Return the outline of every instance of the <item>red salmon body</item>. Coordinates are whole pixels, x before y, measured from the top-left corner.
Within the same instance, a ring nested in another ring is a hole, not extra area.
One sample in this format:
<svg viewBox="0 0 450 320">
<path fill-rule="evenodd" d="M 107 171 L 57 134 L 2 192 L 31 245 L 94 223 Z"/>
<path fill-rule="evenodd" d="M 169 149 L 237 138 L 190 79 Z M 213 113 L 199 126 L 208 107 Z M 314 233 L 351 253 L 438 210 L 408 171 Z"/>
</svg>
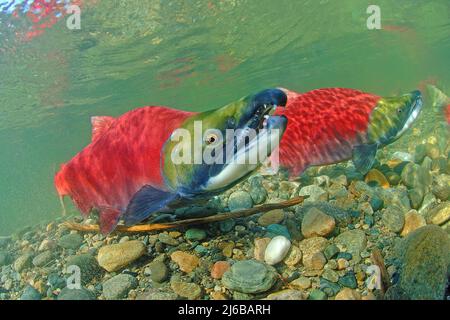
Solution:
<svg viewBox="0 0 450 320">
<path fill-rule="evenodd" d="M 107 229 L 109 223 L 115 223 L 118 217 L 125 209 L 133 195 L 144 185 L 149 185 L 162 190 L 166 189 L 161 172 L 161 151 L 164 144 L 169 138 L 172 131 L 179 127 L 186 118 L 190 117 L 193 113 L 170 109 L 163 107 L 143 107 L 126 113 L 117 118 L 107 117 L 92 117 L 93 129 L 93 141 L 68 162 L 62 165 L 60 170 L 55 177 L 55 185 L 59 196 L 70 196 L 81 212 L 86 215 L 94 208 L 100 209 L 101 217 Z"/>
<path fill-rule="evenodd" d="M 284 114 L 288 119 L 288 126 L 279 146 L 279 161 L 280 167 L 288 169 L 291 177 L 298 177 L 309 165 L 326 165 L 350 159 L 352 155 L 352 150 L 355 145 L 366 143 L 366 136 L 371 112 L 375 108 L 380 97 L 352 89 L 336 88 L 325 88 L 315 90 L 302 94 L 290 91 L 286 91 L 288 98 L 286 107 L 275 114 Z"/>
</svg>

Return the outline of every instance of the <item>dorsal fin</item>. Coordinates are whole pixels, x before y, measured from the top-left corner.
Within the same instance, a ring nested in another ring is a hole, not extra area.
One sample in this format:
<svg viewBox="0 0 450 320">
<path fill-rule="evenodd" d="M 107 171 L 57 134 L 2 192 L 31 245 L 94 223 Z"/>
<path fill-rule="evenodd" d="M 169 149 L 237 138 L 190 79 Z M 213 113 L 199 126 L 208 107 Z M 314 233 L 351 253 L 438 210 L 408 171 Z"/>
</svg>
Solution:
<svg viewBox="0 0 450 320">
<path fill-rule="evenodd" d="M 92 132 L 92 142 L 93 142 L 99 138 L 111 125 L 115 120 L 113 117 L 107 116 L 93 116 L 92 118 L 91 116 Z"/>
</svg>

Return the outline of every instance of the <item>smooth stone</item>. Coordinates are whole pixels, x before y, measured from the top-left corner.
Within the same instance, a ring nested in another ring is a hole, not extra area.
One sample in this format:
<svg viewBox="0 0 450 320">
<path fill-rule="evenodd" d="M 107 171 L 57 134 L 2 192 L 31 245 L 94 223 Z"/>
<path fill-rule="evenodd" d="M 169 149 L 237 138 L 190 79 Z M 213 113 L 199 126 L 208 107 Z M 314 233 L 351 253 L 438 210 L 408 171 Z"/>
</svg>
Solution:
<svg viewBox="0 0 450 320">
<path fill-rule="evenodd" d="M 256 238 L 254 241 L 254 259 L 258 260 L 259 261 L 264 261 L 264 257 L 265 251 L 267 246 L 271 240 L 271 238 Z"/>
<path fill-rule="evenodd" d="M 53 260 L 53 253 L 50 251 L 45 251 L 33 258 L 32 263 L 34 266 L 39 267 L 45 266 Z"/>
<path fill-rule="evenodd" d="M 334 218 L 324 213 L 320 210 L 316 208 L 312 208 L 304 215 L 301 226 L 301 232 L 305 238 L 309 238 L 317 236 L 325 237 L 332 233 L 335 227 L 336 223 Z"/>
<path fill-rule="evenodd" d="M 172 281 L 171 283 L 171 287 L 174 292 L 178 295 L 184 298 L 186 298 L 190 300 L 195 300 L 200 298 L 202 293 L 202 290 L 200 286 L 194 283 L 190 283 L 178 281 Z"/>
<path fill-rule="evenodd" d="M 27 285 L 24 290 L 20 298 L 20 300 L 41 300 L 42 296 L 38 290 L 37 290 L 33 287 L 29 285 Z"/>
<path fill-rule="evenodd" d="M 439 199 L 443 201 L 445 201 L 449 200 L 450 196 L 450 176 L 448 175 L 443 174 L 436 177 L 435 178 L 432 184 L 432 188 L 431 189 L 434 195 Z"/>
<path fill-rule="evenodd" d="M 277 273 L 274 268 L 265 264 L 255 260 L 245 260 L 236 262 L 222 277 L 222 283 L 226 288 L 244 293 L 259 293 L 267 291 L 274 285 L 277 279 Z"/>
<path fill-rule="evenodd" d="M 438 205 L 429 211 L 426 215 L 426 220 L 428 224 L 442 225 L 448 221 L 450 220 L 450 202 L 445 202 Z"/>
<path fill-rule="evenodd" d="M 338 247 L 340 246 L 345 247 L 347 252 L 352 254 L 354 256 L 359 256 L 360 252 L 361 252 L 365 249 L 367 242 L 366 236 L 364 232 L 360 230 L 356 229 L 352 230 L 346 231 L 338 235 L 335 239 L 335 243 Z"/>
<path fill-rule="evenodd" d="M 181 251 L 176 251 L 171 254 L 171 259 L 176 263 L 177 263 L 181 271 L 188 273 L 192 272 L 198 265 L 199 263 L 199 259 L 197 256 Z"/>
<path fill-rule="evenodd" d="M 144 255 L 146 251 L 145 245 L 140 241 L 136 240 L 132 240 L 119 244 L 108 245 L 100 248 L 97 258 L 99 265 L 103 268 L 109 272 L 113 272 L 124 268 L 136 260 Z"/>
<path fill-rule="evenodd" d="M 190 241 L 200 241 L 206 238 L 207 236 L 206 231 L 202 229 L 194 228 L 190 228 L 192 229 L 188 229 L 185 234 L 185 238 Z"/>
<path fill-rule="evenodd" d="M 291 246 L 290 250 L 289 251 L 284 259 L 284 263 L 288 266 L 290 267 L 294 267 L 301 262 L 302 258 L 302 253 L 300 249 L 296 246 Z"/>
<path fill-rule="evenodd" d="M 401 231 L 404 225 L 405 221 L 404 215 L 401 211 L 397 206 L 388 206 L 382 213 L 382 221 L 385 226 L 391 231 L 397 233 Z"/>
<path fill-rule="evenodd" d="M 284 211 L 281 209 L 276 209 L 267 212 L 262 215 L 258 218 L 258 224 L 262 226 L 266 227 L 272 224 L 277 224 L 281 223 L 284 219 L 285 215 Z"/>
<path fill-rule="evenodd" d="M 260 204 L 266 201 L 267 197 L 267 193 L 266 189 L 262 186 L 263 177 L 259 175 L 248 178 L 250 179 L 249 180 L 249 193 L 252 199 L 254 204 Z"/>
<path fill-rule="evenodd" d="M 422 163 L 422 162 L 427 154 L 427 148 L 425 144 L 420 144 L 415 147 L 414 161 L 419 164 Z"/>
<path fill-rule="evenodd" d="M 305 293 L 302 291 L 290 289 L 286 289 L 284 290 L 269 294 L 264 300 L 305 300 Z"/>
<path fill-rule="evenodd" d="M 408 234 L 417 229 L 426 225 L 426 222 L 423 216 L 419 215 L 416 210 L 412 210 L 405 214 L 405 221 L 404 226 L 400 234 L 403 237 L 407 236 Z"/>
<path fill-rule="evenodd" d="M 403 161 L 413 162 L 414 160 L 414 156 L 406 152 L 397 151 L 393 153 L 391 158 L 393 159 L 397 159 Z"/>
<path fill-rule="evenodd" d="M 222 253 L 225 257 L 230 258 L 231 258 L 233 254 L 233 250 L 235 246 L 234 242 L 232 241 L 228 241 L 230 242 L 224 242 L 219 245 L 221 245 L 220 248 L 222 249 Z"/>
<path fill-rule="evenodd" d="M 335 300 L 361 300 L 361 295 L 355 290 L 353 290 L 349 288 L 344 288 L 335 296 Z"/>
<path fill-rule="evenodd" d="M 425 191 L 423 187 L 415 187 L 415 188 L 408 191 L 408 195 L 411 203 L 411 207 L 414 209 L 419 209 L 424 199 L 425 193 Z"/>
<path fill-rule="evenodd" d="M 66 287 L 66 288 L 62 289 L 60 293 L 57 298 L 59 300 L 95 300 L 95 297 L 93 293 L 88 290 L 84 288 L 78 289 L 70 289 Z"/>
<path fill-rule="evenodd" d="M 330 297 L 335 296 L 341 289 L 340 285 L 336 283 L 330 281 L 322 277 L 320 279 L 319 286 L 320 290 L 326 293 L 327 296 Z"/>
<path fill-rule="evenodd" d="M 229 196 L 228 201 L 228 207 L 230 211 L 233 211 L 245 209 L 249 209 L 253 207 L 253 201 L 249 193 L 248 193 L 244 191 L 235 191 Z"/>
<path fill-rule="evenodd" d="M 338 282 L 339 278 L 339 274 L 335 271 L 330 269 L 325 269 L 323 273 L 322 272 L 322 277 L 327 280 L 335 283 Z"/>
<path fill-rule="evenodd" d="M 394 188 L 388 189 L 381 189 L 384 191 L 380 192 L 380 196 L 385 204 L 387 204 L 395 206 L 399 208 L 400 208 L 402 213 L 405 213 L 411 209 L 411 206 L 409 197 L 407 189 L 398 187 L 399 188 L 392 189 Z"/>
<path fill-rule="evenodd" d="M 130 290 L 137 288 L 138 284 L 138 280 L 134 277 L 128 274 L 120 274 L 108 280 L 103 283 L 103 294 L 107 300 L 115 300 L 125 298 L 127 297 Z"/>
<path fill-rule="evenodd" d="M 427 193 L 424 198 L 421 208 L 418 211 L 420 215 L 426 216 L 426 215 L 430 210 L 436 206 L 437 202 L 437 200 L 435 196 L 431 193 Z"/>
<path fill-rule="evenodd" d="M 339 278 L 338 283 L 343 286 L 346 287 L 353 289 L 356 289 L 357 287 L 357 280 L 354 273 L 352 272 L 350 272 Z"/>
<path fill-rule="evenodd" d="M 301 276 L 291 282 L 290 281 L 290 285 L 295 288 L 299 288 L 305 290 L 311 287 L 311 282 L 310 278 L 304 276 Z"/>
<path fill-rule="evenodd" d="M 435 144 L 427 143 L 426 146 L 426 155 L 432 159 L 438 159 L 440 155 L 440 153 L 439 146 Z"/>
<path fill-rule="evenodd" d="M 69 234 L 62 236 L 58 241 L 58 245 L 63 248 L 65 249 L 78 250 L 82 244 L 83 242 L 83 238 L 81 235 L 77 234 Z"/>
<path fill-rule="evenodd" d="M 302 260 L 303 263 L 306 267 L 306 265 L 311 266 L 311 260 L 315 253 L 322 252 L 326 247 L 328 243 L 328 239 L 321 237 L 314 237 L 312 238 L 304 239 L 299 243 L 299 247 L 302 252 L 303 257 Z"/>
<path fill-rule="evenodd" d="M 397 250 L 397 256 L 401 263 L 399 272 L 400 276 L 396 287 L 401 294 L 402 298 L 414 300 L 440 300 L 444 299 L 448 277 L 448 272 L 450 264 L 450 239 L 447 233 L 441 227 L 434 225 L 429 225 L 420 228 L 410 233 L 407 237 L 403 239 Z M 391 297 L 399 297 L 391 293 Z"/>
<path fill-rule="evenodd" d="M 158 236 L 158 240 L 163 243 L 170 246 L 175 246 L 179 245 L 179 241 L 173 238 L 167 233 L 160 233 Z"/>
<path fill-rule="evenodd" d="M 266 228 L 267 234 L 268 237 L 272 238 L 276 236 L 283 236 L 289 239 L 291 239 L 291 236 L 288 230 L 285 226 L 278 224 L 271 224 Z"/>
<path fill-rule="evenodd" d="M 349 265 L 349 264 L 348 260 L 342 258 L 338 258 L 340 259 L 337 259 L 337 269 L 340 270 L 345 270 Z"/>
<path fill-rule="evenodd" d="M 309 196 L 308 198 L 304 200 L 304 203 L 309 203 L 319 201 L 327 201 L 328 199 L 328 193 L 322 188 L 316 185 L 310 185 L 308 186 L 302 187 L 299 192 L 299 196 L 303 196 L 304 197 Z"/>
<path fill-rule="evenodd" d="M 167 278 L 169 274 L 169 271 L 167 267 L 164 262 L 160 261 L 152 261 L 147 267 L 150 273 L 150 277 L 152 281 L 159 283 L 160 283 L 164 282 Z"/>
<path fill-rule="evenodd" d="M 164 290 L 160 288 L 147 288 L 145 291 L 137 295 L 136 300 L 177 300 L 178 296 L 177 294 L 171 291 L 169 292 Z"/>
<path fill-rule="evenodd" d="M 52 250 L 56 248 L 57 244 L 55 241 L 47 239 L 44 239 L 41 243 L 38 249 L 39 252 L 45 251 Z"/>
<path fill-rule="evenodd" d="M 266 248 L 264 258 L 265 262 L 270 265 L 274 265 L 282 261 L 286 256 L 291 246 L 290 240 L 283 236 L 277 236 L 272 238 Z"/>
<path fill-rule="evenodd" d="M 387 179 L 383 173 L 376 169 L 371 169 L 367 174 L 365 178 L 365 181 L 368 185 L 373 186 L 378 186 L 386 189 L 390 187 L 390 185 Z"/>
<path fill-rule="evenodd" d="M 327 294 L 322 291 L 318 289 L 313 289 L 309 294 L 308 299 L 311 300 L 327 300 Z"/>
<path fill-rule="evenodd" d="M 218 261 L 216 262 L 215 262 L 211 270 L 211 277 L 214 279 L 220 279 L 223 277 L 224 273 L 228 271 L 229 270 L 231 266 L 230 265 L 227 261 Z"/>
<path fill-rule="evenodd" d="M 312 255 L 310 259 L 306 260 L 304 264 L 306 268 L 306 269 L 317 270 L 322 270 L 324 267 L 327 261 L 325 257 L 322 252 L 316 252 L 316 253 Z"/>
<path fill-rule="evenodd" d="M 311 208 L 316 208 L 335 219 L 337 224 L 344 226 L 351 222 L 351 216 L 349 210 L 345 210 L 337 206 L 323 201 L 319 201 L 321 202 L 307 203 L 297 207 L 295 212 L 296 216 L 299 220 L 303 220 L 304 217 Z"/>
<path fill-rule="evenodd" d="M 13 266 L 14 270 L 20 273 L 21 272 L 27 268 L 31 267 L 33 255 L 30 253 L 24 253 L 16 259 Z"/>
<path fill-rule="evenodd" d="M 401 175 L 402 180 L 405 185 L 409 188 L 413 188 L 416 186 L 429 186 L 431 183 L 431 176 L 429 172 L 425 169 L 418 165 L 414 163 L 408 163 L 403 169 Z"/>
</svg>

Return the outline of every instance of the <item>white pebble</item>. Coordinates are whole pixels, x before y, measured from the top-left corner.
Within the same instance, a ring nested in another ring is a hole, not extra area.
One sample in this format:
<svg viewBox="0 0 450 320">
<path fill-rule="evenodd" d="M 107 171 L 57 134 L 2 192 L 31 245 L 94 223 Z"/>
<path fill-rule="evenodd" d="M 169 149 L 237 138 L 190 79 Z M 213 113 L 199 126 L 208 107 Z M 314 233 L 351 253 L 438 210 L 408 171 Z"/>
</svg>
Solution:
<svg viewBox="0 0 450 320">
<path fill-rule="evenodd" d="M 264 258 L 266 263 L 270 265 L 274 265 L 283 260 L 287 254 L 290 248 L 291 243 L 286 237 L 282 236 L 275 236 L 269 243 L 266 248 Z"/>
</svg>

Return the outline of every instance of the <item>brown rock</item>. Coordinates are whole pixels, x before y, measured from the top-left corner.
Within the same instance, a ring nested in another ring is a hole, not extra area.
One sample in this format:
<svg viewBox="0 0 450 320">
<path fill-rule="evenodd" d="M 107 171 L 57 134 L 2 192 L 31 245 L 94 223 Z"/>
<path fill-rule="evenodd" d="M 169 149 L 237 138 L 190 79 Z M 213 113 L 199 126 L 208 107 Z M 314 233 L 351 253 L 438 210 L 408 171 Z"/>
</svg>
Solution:
<svg viewBox="0 0 450 320">
<path fill-rule="evenodd" d="M 213 266 L 211 270 L 211 277 L 214 279 L 221 279 L 224 273 L 230 269 L 230 265 L 228 262 L 224 261 L 217 261 Z"/>
<path fill-rule="evenodd" d="M 199 263 L 199 258 L 194 255 L 192 255 L 182 251 L 176 251 L 171 254 L 171 259 L 176 263 L 177 263 L 181 271 L 188 273 L 192 272 L 198 265 Z"/>
<path fill-rule="evenodd" d="M 267 296 L 264 300 L 305 300 L 305 293 L 302 291 L 290 289 L 286 289 L 281 291 L 275 292 Z"/>
<path fill-rule="evenodd" d="M 223 255 L 228 258 L 231 258 L 233 254 L 233 250 L 235 245 L 234 242 L 230 241 L 231 242 L 224 242 L 219 245 L 221 246 L 219 246 L 222 250 Z"/>
<path fill-rule="evenodd" d="M 316 252 L 316 253 L 312 255 L 309 259 L 306 260 L 304 264 L 307 269 L 318 270 L 322 270 L 324 267 L 327 261 L 325 257 L 322 252 Z"/>
<path fill-rule="evenodd" d="M 304 266 L 310 266 L 312 256 L 316 253 L 318 252 L 322 252 L 328 244 L 328 240 L 322 237 L 315 237 L 311 238 L 305 239 L 300 242 L 299 247 L 302 252 L 303 256 L 302 258 Z"/>
<path fill-rule="evenodd" d="M 118 244 L 108 245 L 100 248 L 97 258 L 99 265 L 103 268 L 109 272 L 113 272 L 124 268 L 145 254 L 145 246 L 142 242 L 137 240 L 133 240 Z"/>
<path fill-rule="evenodd" d="M 265 251 L 268 244 L 271 240 L 270 238 L 256 238 L 254 242 L 255 247 L 254 250 L 254 258 L 259 261 L 264 261 Z"/>
<path fill-rule="evenodd" d="M 334 218 L 324 213 L 320 210 L 313 207 L 306 213 L 302 221 L 301 231 L 305 238 L 309 238 L 317 236 L 326 236 L 330 234 L 334 230 L 336 223 Z"/>
<path fill-rule="evenodd" d="M 292 246 L 287 254 L 287 255 L 284 259 L 284 263 L 288 266 L 294 267 L 295 266 L 301 261 L 302 257 L 302 253 L 300 249 L 296 246 Z"/>
<path fill-rule="evenodd" d="M 268 226 L 272 224 L 277 224 L 284 220 L 285 215 L 283 210 L 281 209 L 276 209 L 267 212 L 260 216 L 258 220 L 258 224 L 262 226 Z"/>
<path fill-rule="evenodd" d="M 228 298 L 224 293 L 216 291 L 214 291 L 210 293 L 210 297 L 214 300 L 228 300 Z"/>
<path fill-rule="evenodd" d="M 404 237 L 410 233 L 411 232 L 421 227 L 426 225 L 426 221 L 425 220 L 422 216 L 418 214 L 416 210 L 412 210 L 405 214 L 405 221 L 403 229 L 401 232 L 401 236 Z"/>
<path fill-rule="evenodd" d="M 339 258 L 337 261 L 337 268 L 338 270 L 342 270 L 346 269 L 349 265 L 349 262 L 346 260 L 342 258 Z"/>
<path fill-rule="evenodd" d="M 171 287 L 174 292 L 180 296 L 184 298 L 186 298 L 190 300 L 194 300 L 199 299 L 202 293 L 202 290 L 200 286 L 194 283 L 189 283 L 178 281 L 175 281 L 171 282 Z"/>
<path fill-rule="evenodd" d="M 290 281 L 290 286 L 294 287 L 292 288 L 297 288 L 305 290 L 311 287 L 311 282 L 310 278 L 304 276 L 300 276 L 300 277 L 291 282 Z"/>
<path fill-rule="evenodd" d="M 353 290 L 349 288 L 344 288 L 335 296 L 335 300 L 359 300 L 361 299 L 361 295 L 355 290 Z"/>
<path fill-rule="evenodd" d="M 450 202 L 447 201 L 440 204 L 435 207 L 429 211 L 426 215 L 426 220 L 428 224 L 430 224 L 441 225 L 450 220 Z"/>
<path fill-rule="evenodd" d="M 367 295 L 362 296 L 361 300 L 377 300 L 376 296 L 371 292 L 368 292 Z"/>
</svg>

